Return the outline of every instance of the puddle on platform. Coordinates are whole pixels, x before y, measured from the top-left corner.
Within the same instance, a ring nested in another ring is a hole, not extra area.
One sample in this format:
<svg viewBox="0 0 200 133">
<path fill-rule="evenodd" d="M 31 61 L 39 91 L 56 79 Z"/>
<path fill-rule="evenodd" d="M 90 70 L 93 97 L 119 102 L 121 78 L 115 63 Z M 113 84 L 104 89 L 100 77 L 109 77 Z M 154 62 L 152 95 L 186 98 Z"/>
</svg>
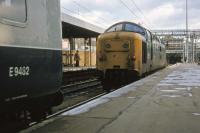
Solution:
<svg viewBox="0 0 200 133">
<path fill-rule="evenodd" d="M 170 74 L 157 85 L 158 87 L 158 91 L 159 95 L 166 97 L 172 97 L 170 98 L 181 97 L 191 97 L 193 96 L 192 91 L 192 89 L 199 89 L 200 87 L 200 71 L 199 67 L 197 68 L 187 68 L 180 70 L 175 71 Z"/>
<path fill-rule="evenodd" d="M 180 95 L 160 95 L 164 97 L 176 98 L 181 97 Z"/>
<path fill-rule="evenodd" d="M 192 93 L 189 93 L 189 97 L 192 97 L 193 96 Z"/>
<path fill-rule="evenodd" d="M 157 88 L 158 94 L 159 95 L 161 95 L 163 97 L 169 97 L 173 98 L 180 97 L 190 97 L 194 96 L 192 94 L 192 87 L 181 87 L 165 86 L 160 86 Z"/>
<path fill-rule="evenodd" d="M 192 113 L 192 115 L 196 116 L 200 116 L 200 113 Z"/>
<path fill-rule="evenodd" d="M 173 86 L 174 84 L 163 83 L 159 83 L 158 86 Z"/>
<path fill-rule="evenodd" d="M 199 80 L 200 76 L 200 71 L 198 67 L 198 69 L 192 68 L 186 68 L 184 69 L 179 71 L 175 71 L 168 75 L 164 80 L 160 81 L 159 85 L 162 86 L 162 85 L 164 86 L 173 84 L 174 85 L 182 86 L 197 87 L 199 86 L 200 88 L 200 81 L 199 83 L 200 79 Z"/>
<path fill-rule="evenodd" d="M 159 90 L 162 92 L 170 92 L 168 93 L 172 92 L 171 93 L 175 92 L 179 92 L 179 90 Z"/>
<path fill-rule="evenodd" d="M 175 90 L 186 91 L 187 91 L 187 88 L 175 88 Z"/>
<path fill-rule="evenodd" d="M 128 97 L 128 99 L 136 99 L 136 97 Z"/>
</svg>

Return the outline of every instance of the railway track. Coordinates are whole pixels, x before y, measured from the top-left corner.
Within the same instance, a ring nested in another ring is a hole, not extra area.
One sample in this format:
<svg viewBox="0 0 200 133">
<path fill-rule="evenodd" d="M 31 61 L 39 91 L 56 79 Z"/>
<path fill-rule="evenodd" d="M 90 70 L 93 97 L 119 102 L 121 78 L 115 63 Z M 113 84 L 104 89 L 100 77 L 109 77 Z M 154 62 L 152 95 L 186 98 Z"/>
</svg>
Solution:
<svg viewBox="0 0 200 133">
<path fill-rule="evenodd" d="M 102 90 L 100 94 L 99 92 L 97 95 L 90 96 L 90 98 L 88 98 L 88 97 L 83 100 L 81 98 L 81 101 L 77 102 L 76 103 L 69 106 L 64 106 L 64 108 L 60 107 L 63 109 L 58 109 L 57 111 L 53 112 L 53 114 L 47 116 L 45 120 L 46 122 L 49 119 L 55 118 L 65 112 L 75 108 L 93 100 L 107 94 L 108 92 L 105 92 L 103 89 L 103 87 L 101 81 L 97 78 L 93 78 L 95 79 L 90 79 L 83 81 L 81 81 L 74 83 L 66 85 L 63 85 L 61 88 L 62 91 L 66 100 L 65 102 L 67 103 L 75 97 L 80 97 L 80 95 L 86 95 L 97 90 Z M 21 133 L 28 132 L 32 131 L 32 127 L 36 126 L 40 123 L 36 122 L 31 122 L 33 123 L 30 123 L 28 128 L 21 132 Z M 110 91 L 111 92 L 117 89 L 114 89 Z M 84 93 L 85 92 L 87 93 Z M 76 96 L 73 96 L 74 95 Z"/>
<path fill-rule="evenodd" d="M 75 104 L 69 105 L 71 106 L 66 106 L 62 109 L 59 109 L 52 114 L 47 116 L 45 120 L 47 120 L 60 115 L 61 114 L 72 109 L 84 104 L 95 99 L 104 95 L 107 94 L 107 93 L 102 90 L 103 89 L 102 86 L 101 81 L 98 79 L 90 79 L 88 80 L 79 82 L 67 85 L 63 85 L 61 88 L 62 91 L 66 100 L 65 102 L 69 102 L 67 97 L 71 96 L 72 95 L 76 94 L 76 97 L 80 97 L 78 96 L 85 94 L 81 92 L 87 92 L 86 95 L 90 93 L 91 92 L 95 92 L 93 91 L 102 89 L 101 93 L 98 93 L 97 95 L 91 96 L 89 99 L 88 97 L 83 100 L 80 101 Z M 34 122 L 30 123 L 28 128 L 21 132 L 29 132 L 30 129 L 31 131 L 31 127 L 32 127 L 40 123 L 41 122 Z"/>
<path fill-rule="evenodd" d="M 70 84 L 74 83 L 88 80 L 94 78 L 100 78 L 102 77 L 102 73 L 96 69 L 87 69 L 89 70 L 85 70 L 71 71 L 63 72 L 63 78 L 62 85 Z"/>
<path fill-rule="evenodd" d="M 103 87 L 101 82 L 98 78 L 94 78 L 93 76 L 90 78 L 84 78 L 87 80 L 80 80 L 71 82 L 70 84 L 62 85 L 61 88 L 60 88 L 64 96 L 64 100 L 65 99 L 62 105 L 58 106 L 53 109 L 53 114 L 47 116 L 45 120 L 47 120 L 57 116 L 62 113 L 72 109 L 83 104 L 95 99 L 101 96 L 106 94 L 107 93 L 103 91 Z M 34 126 L 40 123 L 41 122 L 31 122 L 28 127 L 24 127 L 25 131 Z M 90 96 L 87 96 L 91 93 L 94 93 Z M 82 97 L 81 99 L 78 97 Z M 79 98 L 78 100 L 76 99 Z M 76 100 L 73 100 L 74 99 Z"/>
<path fill-rule="evenodd" d="M 101 88 L 102 86 L 102 84 L 100 80 L 98 79 L 89 79 L 89 80 L 77 82 L 72 84 L 64 85 L 61 87 L 62 92 L 64 95 L 65 96 L 71 93 L 72 93 L 85 90 L 88 89 L 92 89 Z"/>
<path fill-rule="evenodd" d="M 61 88 L 60 88 L 64 96 L 64 100 L 63 104 L 60 105 L 54 108 L 53 107 L 52 114 L 48 115 L 45 120 L 50 119 L 57 116 L 62 113 L 72 109 L 76 107 L 86 103 L 99 97 L 103 95 L 108 94 L 103 90 L 103 86 L 101 80 L 101 74 L 95 70 L 91 70 L 84 72 L 85 71 L 71 72 L 63 74 L 63 82 Z M 30 122 L 28 125 L 28 127 L 22 128 L 19 130 L 18 131 L 31 128 L 32 127 L 40 123 L 41 122 Z M 43 121 L 42 119 L 41 123 Z M 72 75 L 69 74 L 71 73 Z M 70 78 L 72 79 L 67 79 Z"/>
<path fill-rule="evenodd" d="M 64 112 L 69 110 L 86 103 L 99 97 L 103 95 L 107 94 L 103 89 L 102 81 L 101 78 L 102 74 L 97 71 L 93 69 L 93 70 L 82 71 L 68 72 L 63 74 L 63 80 L 61 88 L 60 88 L 64 96 L 64 100 L 63 104 L 60 105 L 53 108 L 52 113 L 47 116 L 45 120 L 50 119 Z M 15 132 L 18 132 L 25 129 L 25 130 L 31 128 L 31 127 L 40 123 L 43 121 L 42 119 L 41 122 L 33 122 L 28 116 L 28 124 L 23 122 L 24 126 L 21 126 L 20 124 L 20 129 L 15 130 Z M 17 125 L 19 123 L 18 121 Z"/>
<path fill-rule="evenodd" d="M 106 92 L 103 93 L 96 96 L 86 100 L 72 106 L 68 107 L 66 107 L 66 108 L 52 114 L 46 117 L 48 118 L 46 120 L 57 116 L 65 112 L 73 109 L 84 104 L 93 100 L 107 94 Z M 33 122 L 28 125 L 31 127 L 35 125 L 38 124 L 37 122 Z"/>
</svg>

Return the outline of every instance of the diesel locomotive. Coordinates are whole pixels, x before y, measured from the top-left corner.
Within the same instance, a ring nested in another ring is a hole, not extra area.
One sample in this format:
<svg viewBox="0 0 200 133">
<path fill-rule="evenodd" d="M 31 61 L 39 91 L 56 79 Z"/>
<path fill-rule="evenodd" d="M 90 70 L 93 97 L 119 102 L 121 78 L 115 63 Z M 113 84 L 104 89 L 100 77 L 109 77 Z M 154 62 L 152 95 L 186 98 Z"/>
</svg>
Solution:
<svg viewBox="0 0 200 133">
<path fill-rule="evenodd" d="M 6 117 L 27 116 L 37 120 L 45 116 L 46 112 L 50 110 L 52 106 L 60 104 L 63 98 L 59 88 L 61 84 L 62 76 L 62 62 L 61 39 L 61 27 L 60 4 L 60 0 L 1 0 L 0 3 L 0 72 L 1 70 L 0 79 L 0 120 Z"/>
<path fill-rule="evenodd" d="M 114 82 L 114 84 L 121 82 L 130 82 L 151 72 L 166 66 L 166 60 L 165 45 L 161 43 L 161 41 L 147 29 L 135 23 L 129 22 L 121 22 L 115 24 L 110 27 L 102 34 L 98 37 L 97 44 L 97 48 L 96 53 L 97 57 L 96 62 L 97 60 L 97 69 L 103 72 L 104 85 L 106 84 Z"/>
</svg>

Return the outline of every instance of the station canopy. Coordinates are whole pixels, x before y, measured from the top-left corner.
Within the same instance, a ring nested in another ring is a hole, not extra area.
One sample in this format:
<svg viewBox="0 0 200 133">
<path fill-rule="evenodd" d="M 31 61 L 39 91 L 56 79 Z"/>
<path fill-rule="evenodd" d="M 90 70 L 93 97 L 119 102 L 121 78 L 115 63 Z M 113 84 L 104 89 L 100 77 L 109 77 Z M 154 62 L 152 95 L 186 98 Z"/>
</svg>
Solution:
<svg viewBox="0 0 200 133">
<path fill-rule="evenodd" d="M 65 13 L 62 13 L 62 30 L 63 38 L 68 38 L 72 37 L 73 38 L 83 38 L 96 37 L 105 31 L 104 30 L 104 29 L 89 23 L 79 19 L 71 16 Z"/>
</svg>

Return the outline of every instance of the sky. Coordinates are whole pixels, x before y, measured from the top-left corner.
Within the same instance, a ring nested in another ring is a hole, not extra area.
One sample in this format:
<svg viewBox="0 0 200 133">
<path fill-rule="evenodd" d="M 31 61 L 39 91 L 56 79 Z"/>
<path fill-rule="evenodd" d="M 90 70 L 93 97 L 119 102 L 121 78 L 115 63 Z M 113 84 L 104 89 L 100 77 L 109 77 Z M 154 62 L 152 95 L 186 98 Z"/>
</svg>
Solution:
<svg viewBox="0 0 200 133">
<path fill-rule="evenodd" d="M 160 29 L 185 29 L 186 25 L 186 0 L 61 0 L 61 11 L 73 16 L 84 20 L 101 27 L 106 28 L 117 22 L 124 21 L 129 21 L 137 23 L 151 30 Z M 200 29 L 200 0 L 188 0 L 188 19 L 189 29 Z"/>
</svg>

